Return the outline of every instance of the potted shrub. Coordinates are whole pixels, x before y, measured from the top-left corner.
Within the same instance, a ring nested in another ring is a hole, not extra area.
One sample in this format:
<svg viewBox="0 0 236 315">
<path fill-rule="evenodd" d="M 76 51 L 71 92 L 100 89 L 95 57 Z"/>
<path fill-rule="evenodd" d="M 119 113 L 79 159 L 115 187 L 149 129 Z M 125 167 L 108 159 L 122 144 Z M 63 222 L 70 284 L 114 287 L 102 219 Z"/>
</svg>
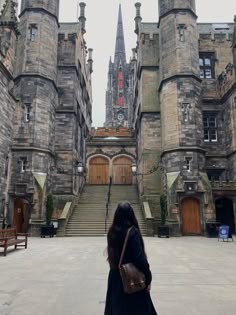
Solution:
<svg viewBox="0 0 236 315">
<path fill-rule="evenodd" d="M 41 227 L 41 237 L 50 236 L 48 237 L 53 237 L 54 235 L 54 227 L 52 223 L 51 222 L 52 217 L 54 208 L 53 197 L 53 196 L 51 193 L 47 195 L 46 204 L 46 225 Z"/>
<path fill-rule="evenodd" d="M 168 214 L 167 209 L 167 198 L 165 194 L 161 194 L 160 199 L 160 205 L 161 215 L 160 226 L 158 228 L 158 237 L 165 237 L 169 238 L 169 227 L 170 226 L 166 225 L 166 219 Z"/>
</svg>

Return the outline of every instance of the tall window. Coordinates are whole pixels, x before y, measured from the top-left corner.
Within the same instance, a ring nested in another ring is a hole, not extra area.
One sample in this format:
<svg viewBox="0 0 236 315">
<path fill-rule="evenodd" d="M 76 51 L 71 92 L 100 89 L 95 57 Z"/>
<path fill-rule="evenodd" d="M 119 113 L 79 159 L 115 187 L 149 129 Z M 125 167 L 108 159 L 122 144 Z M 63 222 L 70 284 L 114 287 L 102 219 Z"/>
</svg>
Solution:
<svg viewBox="0 0 236 315">
<path fill-rule="evenodd" d="M 38 30 L 37 25 L 33 24 L 31 24 L 28 29 L 28 39 L 32 41 L 36 41 L 37 34 Z"/>
<path fill-rule="evenodd" d="M 203 114 L 203 118 L 204 134 L 204 142 L 216 142 L 218 141 L 217 126 L 217 121 L 216 114 Z"/>
<path fill-rule="evenodd" d="M 191 172 L 192 168 L 192 164 L 191 166 L 192 162 L 192 157 L 185 157 L 185 162 L 186 170 L 190 172 Z"/>
<path fill-rule="evenodd" d="M 25 122 L 29 122 L 30 120 L 30 104 L 26 104 L 24 110 L 24 118 Z"/>
<path fill-rule="evenodd" d="M 119 70 L 118 77 L 118 105 L 121 106 L 123 105 L 123 91 L 122 93 L 123 89 L 123 75 L 122 70 Z"/>
<path fill-rule="evenodd" d="M 24 157 L 23 156 L 20 160 L 20 172 L 23 173 L 26 171 L 27 163 L 27 159 Z"/>
<path fill-rule="evenodd" d="M 200 76 L 201 78 L 210 79 L 214 78 L 215 74 L 214 73 L 214 54 L 212 53 L 201 53 L 199 57 Z"/>
<path fill-rule="evenodd" d="M 9 158 L 10 157 L 6 156 L 4 166 L 4 174 L 6 178 L 8 174 L 8 170 Z"/>
</svg>

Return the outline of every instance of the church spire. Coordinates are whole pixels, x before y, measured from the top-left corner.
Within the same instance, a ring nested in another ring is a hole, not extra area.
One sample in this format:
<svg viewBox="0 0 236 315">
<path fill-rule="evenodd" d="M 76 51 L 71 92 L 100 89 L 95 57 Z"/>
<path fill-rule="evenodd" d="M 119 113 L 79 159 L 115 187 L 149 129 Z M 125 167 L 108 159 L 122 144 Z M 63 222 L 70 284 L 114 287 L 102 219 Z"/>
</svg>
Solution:
<svg viewBox="0 0 236 315">
<path fill-rule="evenodd" d="M 119 4 L 118 23 L 117 28 L 116 41 L 115 52 L 114 65 L 115 63 L 116 67 L 120 67 L 119 66 L 121 60 L 122 64 L 123 66 L 126 62 L 126 58 L 125 45 L 124 39 L 123 22 L 122 17 L 121 4 Z"/>
<path fill-rule="evenodd" d="M 6 0 L 5 5 L 4 3 L 3 8 L 0 15 L 0 26 L 10 26 L 17 30 L 17 25 L 16 8 L 15 10 L 16 5 L 15 1 L 11 0 Z"/>
</svg>

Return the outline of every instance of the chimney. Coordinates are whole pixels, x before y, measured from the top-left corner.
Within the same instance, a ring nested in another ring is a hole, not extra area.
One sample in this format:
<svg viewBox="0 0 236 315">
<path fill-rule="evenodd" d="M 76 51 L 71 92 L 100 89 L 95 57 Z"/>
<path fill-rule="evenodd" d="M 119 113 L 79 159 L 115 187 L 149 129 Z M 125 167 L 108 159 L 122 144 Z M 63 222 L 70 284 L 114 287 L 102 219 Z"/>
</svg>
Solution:
<svg viewBox="0 0 236 315">
<path fill-rule="evenodd" d="M 79 3 L 80 9 L 80 15 L 79 20 L 81 24 L 82 35 L 83 34 L 87 33 L 86 32 L 85 25 L 86 19 L 85 14 L 85 10 L 86 4 L 84 2 L 80 2 L 82 3 Z"/>
<path fill-rule="evenodd" d="M 136 4 L 135 2 L 136 12 L 136 16 L 134 20 L 135 20 L 135 32 L 138 36 L 139 35 L 141 20 L 142 22 L 142 18 L 140 14 L 141 3 L 137 2 Z"/>
</svg>

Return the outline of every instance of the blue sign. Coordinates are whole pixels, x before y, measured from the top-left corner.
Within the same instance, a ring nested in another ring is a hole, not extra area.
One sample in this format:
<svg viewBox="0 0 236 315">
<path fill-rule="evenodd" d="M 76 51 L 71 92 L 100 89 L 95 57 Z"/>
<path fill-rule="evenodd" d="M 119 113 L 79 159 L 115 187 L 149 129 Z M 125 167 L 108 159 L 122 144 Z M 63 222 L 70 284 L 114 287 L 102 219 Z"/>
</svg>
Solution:
<svg viewBox="0 0 236 315">
<path fill-rule="evenodd" d="M 229 236 L 229 226 L 227 225 L 223 225 L 219 227 L 219 230 L 218 239 L 227 240 L 228 240 Z"/>
</svg>

